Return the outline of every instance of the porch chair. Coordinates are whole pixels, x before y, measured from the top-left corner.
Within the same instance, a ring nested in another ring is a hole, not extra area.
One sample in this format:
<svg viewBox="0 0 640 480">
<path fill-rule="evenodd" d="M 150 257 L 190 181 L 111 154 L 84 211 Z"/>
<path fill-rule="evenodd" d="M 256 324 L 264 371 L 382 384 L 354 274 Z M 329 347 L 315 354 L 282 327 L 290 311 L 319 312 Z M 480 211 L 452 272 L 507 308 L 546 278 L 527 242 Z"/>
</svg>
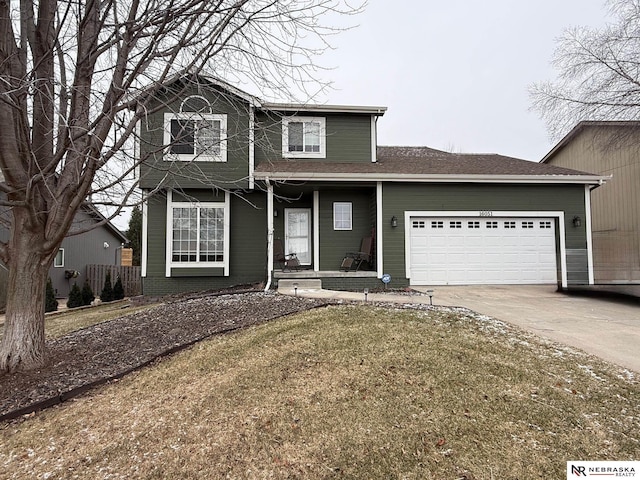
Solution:
<svg viewBox="0 0 640 480">
<path fill-rule="evenodd" d="M 281 239 L 275 239 L 273 247 L 274 257 L 274 262 L 279 264 L 283 272 L 287 270 L 291 270 L 295 269 L 296 271 L 300 269 L 300 263 L 297 257 L 296 253 L 285 254 L 283 244 Z"/>
<path fill-rule="evenodd" d="M 364 262 L 369 265 L 371 264 L 373 253 L 373 237 L 369 236 L 370 237 L 363 237 L 360 246 L 360 251 L 356 252 L 348 252 L 343 259 L 339 271 L 358 271 Z"/>
</svg>

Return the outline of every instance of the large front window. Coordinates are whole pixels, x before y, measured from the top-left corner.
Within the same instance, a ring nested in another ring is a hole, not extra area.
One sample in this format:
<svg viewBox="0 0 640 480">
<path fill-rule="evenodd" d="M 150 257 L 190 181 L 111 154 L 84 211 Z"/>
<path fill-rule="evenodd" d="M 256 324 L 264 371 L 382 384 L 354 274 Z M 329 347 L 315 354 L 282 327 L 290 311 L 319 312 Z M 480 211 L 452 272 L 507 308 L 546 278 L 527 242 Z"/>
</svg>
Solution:
<svg viewBox="0 0 640 480">
<path fill-rule="evenodd" d="M 188 204 L 173 204 L 172 211 L 172 244 L 171 259 L 173 263 L 183 263 L 194 264 L 218 262 L 224 262 L 224 223 L 224 204 L 206 204 L 193 206 Z"/>
<path fill-rule="evenodd" d="M 326 133 L 325 128 L 326 122 L 324 117 L 290 117 L 283 119 L 283 133 L 282 137 L 283 153 L 283 157 L 318 158 L 325 158 L 325 142 Z"/>
</svg>

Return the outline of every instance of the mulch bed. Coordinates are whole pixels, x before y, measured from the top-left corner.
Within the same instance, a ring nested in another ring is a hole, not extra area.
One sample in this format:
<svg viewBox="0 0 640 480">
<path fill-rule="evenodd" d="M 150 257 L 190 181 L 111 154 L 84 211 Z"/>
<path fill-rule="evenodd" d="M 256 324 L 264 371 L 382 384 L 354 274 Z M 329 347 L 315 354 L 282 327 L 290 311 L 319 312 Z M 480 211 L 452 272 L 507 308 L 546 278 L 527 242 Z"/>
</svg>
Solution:
<svg viewBox="0 0 640 480">
<path fill-rule="evenodd" d="M 151 363 L 160 357 L 177 351 L 208 337 L 244 328 L 297 312 L 326 305 L 332 302 L 324 300 L 278 295 L 273 293 L 252 292 L 220 295 L 207 295 L 195 298 L 181 299 L 146 310 L 84 328 L 47 343 L 49 364 L 40 370 L 17 374 L 0 376 L 0 420 L 7 420 L 51 406 L 80 394 L 91 388 L 122 376 Z"/>
</svg>

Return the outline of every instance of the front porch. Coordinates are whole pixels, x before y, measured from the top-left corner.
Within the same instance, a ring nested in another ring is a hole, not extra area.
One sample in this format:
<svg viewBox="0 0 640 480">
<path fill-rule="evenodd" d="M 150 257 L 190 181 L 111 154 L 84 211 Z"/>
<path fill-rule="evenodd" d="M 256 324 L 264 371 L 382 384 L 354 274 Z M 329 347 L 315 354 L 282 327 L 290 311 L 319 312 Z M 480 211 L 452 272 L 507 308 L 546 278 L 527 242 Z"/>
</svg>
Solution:
<svg viewBox="0 0 640 480">
<path fill-rule="evenodd" d="M 377 278 L 377 272 L 361 270 L 357 271 L 316 271 L 310 270 L 288 271 L 285 272 L 276 270 L 273 273 L 275 279 L 312 279 L 335 278 Z"/>
<path fill-rule="evenodd" d="M 384 285 L 377 275 L 377 272 L 364 270 L 354 271 L 316 271 L 309 269 L 308 270 L 292 271 L 288 271 L 284 272 L 280 270 L 273 271 L 274 284 L 274 288 L 285 286 L 289 288 L 305 288 L 356 291 L 361 291 L 365 289 L 373 290 L 383 288 Z"/>
</svg>

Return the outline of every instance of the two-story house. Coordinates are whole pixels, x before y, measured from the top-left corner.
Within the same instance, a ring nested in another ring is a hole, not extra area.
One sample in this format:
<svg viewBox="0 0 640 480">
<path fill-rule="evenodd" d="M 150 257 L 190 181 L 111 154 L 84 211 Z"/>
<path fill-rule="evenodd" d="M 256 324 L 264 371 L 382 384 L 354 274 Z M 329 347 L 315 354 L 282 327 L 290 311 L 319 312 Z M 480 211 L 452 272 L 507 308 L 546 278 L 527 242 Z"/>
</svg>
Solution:
<svg viewBox="0 0 640 480">
<path fill-rule="evenodd" d="M 380 288 L 390 278 L 390 287 L 454 284 L 587 284 L 593 282 L 590 228 L 590 190 L 604 181 L 603 176 L 491 154 L 453 154 L 424 147 L 378 147 L 377 132 L 386 107 L 266 103 L 217 79 L 200 76 L 177 79 L 149 103 L 151 112 L 140 125 L 140 186 L 144 193 L 142 271 L 145 295 L 197 290 L 260 282 L 269 288 L 282 278 L 318 278 L 325 288 L 351 289 Z M 363 238 L 372 241 L 370 255 L 358 270 L 341 267 L 346 253 L 360 250 Z M 277 249 L 296 254 L 299 268 L 285 268 Z"/>
</svg>

